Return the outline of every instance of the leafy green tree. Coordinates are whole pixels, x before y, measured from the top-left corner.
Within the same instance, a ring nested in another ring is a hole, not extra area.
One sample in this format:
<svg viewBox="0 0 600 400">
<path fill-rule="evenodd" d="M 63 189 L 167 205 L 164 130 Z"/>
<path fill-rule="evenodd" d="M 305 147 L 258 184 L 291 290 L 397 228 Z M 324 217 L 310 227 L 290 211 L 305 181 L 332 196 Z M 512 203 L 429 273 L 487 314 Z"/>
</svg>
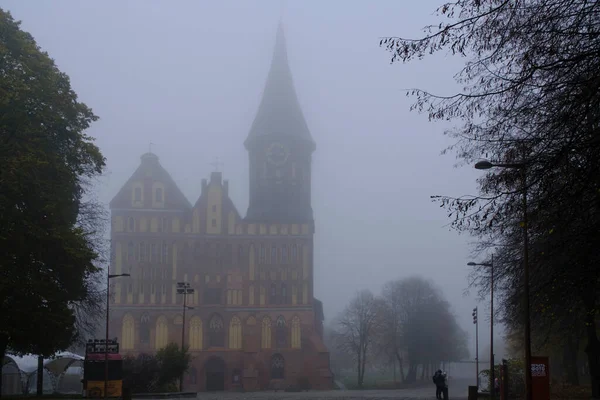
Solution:
<svg viewBox="0 0 600 400">
<path fill-rule="evenodd" d="M 177 391 L 176 382 L 188 371 L 191 360 L 191 356 L 188 352 L 187 348 L 182 349 L 176 343 L 171 343 L 158 351 L 156 356 L 159 366 L 159 370 L 158 387 L 165 391 Z"/>
<path fill-rule="evenodd" d="M 154 355 L 147 355 L 143 354 L 136 357 L 126 357 L 123 364 L 124 380 L 124 385 L 134 393 L 173 392 L 178 390 L 177 381 L 188 371 L 191 360 L 191 356 L 187 349 L 182 350 L 176 343 L 171 343 L 161 349 Z"/>
<path fill-rule="evenodd" d="M 97 118 L 85 104 L 79 102 L 66 74 L 59 71 L 52 59 L 38 47 L 32 36 L 19 28 L 20 24 L 6 11 L 0 9 L 0 161 L 0 261 L 0 359 L 7 350 L 18 354 L 33 353 L 48 356 L 70 345 L 79 333 L 77 308 L 91 299 L 99 269 L 96 264 L 99 259 L 97 239 L 100 212 L 86 198 L 87 190 L 104 168 L 105 160 L 91 137 L 83 133 Z"/>
<path fill-rule="evenodd" d="M 124 358 L 123 363 L 123 373 L 124 387 L 128 388 L 133 393 L 152 393 L 158 391 L 157 383 L 159 379 L 160 368 L 158 361 L 155 356 L 151 355 L 142 354 L 137 357 L 133 357 L 129 356 Z"/>
</svg>

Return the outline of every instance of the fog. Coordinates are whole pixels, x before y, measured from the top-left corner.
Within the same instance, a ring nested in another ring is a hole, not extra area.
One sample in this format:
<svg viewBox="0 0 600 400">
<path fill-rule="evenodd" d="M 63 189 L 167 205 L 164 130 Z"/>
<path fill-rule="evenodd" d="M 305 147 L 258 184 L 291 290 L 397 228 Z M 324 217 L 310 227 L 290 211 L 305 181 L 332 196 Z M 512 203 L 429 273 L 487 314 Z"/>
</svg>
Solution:
<svg viewBox="0 0 600 400">
<path fill-rule="evenodd" d="M 107 0 L 90 2 L 77 0 L 45 1 L 0 0 L 0 6 L 10 11 L 71 79 L 75 92 L 100 118 L 89 131 L 107 158 L 107 174 L 99 185 L 100 200 L 107 204 L 137 167 L 149 145 L 192 204 L 199 197 L 201 179 L 208 178 L 218 157 L 233 200 L 242 216 L 248 206 L 248 156 L 243 144 L 256 112 L 270 64 L 277 25 L 283 22 L 296 90 L 317 149 L 313 157 L 313 206 L 316 226 L 315 247 L 315 296 L 323 301 L 327 321 L 335 317 L 357 290 L 367 288 L 377 292 L 386 281 L 416 274 L 431 278 L 442 288 L 463 328 L 474 338 L 471 310 L 478 303 L 474 295 L 466 295 L 470 239 L 450 230 L 446 213 L 429 199 L 431 195 L 440 194 L 457 196 L 475 193 L 475 182 L 480 173 L 468 166 L 455 168 L 455 154 L 439 155 L 452 142 L 442 134 L 446 126 L 428 121 L 426 116 L 409 110 L 412 100 L 403 89 L 418 87 L 445 95 L 458 89 L 452 78 L 465 60 L 442 55 L 406 65 L 390 64 L 390 56 L 378 43 L 381 36 L 417 37 L 425 25 L 438 21 L 433 13 L 441 1 L 289 1 Z M 488 346 L 487 318 L 481 320 L 480 350 Z M 478 306 L 487 311 L 487 301 Z"/>
</svg>

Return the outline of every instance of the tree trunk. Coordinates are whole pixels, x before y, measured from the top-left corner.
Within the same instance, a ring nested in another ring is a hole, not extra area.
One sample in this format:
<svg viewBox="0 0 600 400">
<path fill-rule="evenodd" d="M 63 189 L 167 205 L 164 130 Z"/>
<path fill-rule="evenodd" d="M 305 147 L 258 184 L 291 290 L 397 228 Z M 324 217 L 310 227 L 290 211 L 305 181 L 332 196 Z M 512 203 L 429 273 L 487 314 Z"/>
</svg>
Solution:
<svg viewBox="0 0 600 400">
<path fill-rule="evenodd" d="M 38 356 L 37 371 L 37 387 L 36 396 L 38 397 L 42 397 L 43 393 L 43 368 L 44 370 L 43 363 L 44 359 L 43 356 Z"/>
<path fill-rule="evenodd" d="M 2 364 L 0 364 L 0 397 L 2 397 L 2 382 L 3 378 L 2 371 L 3 367 L 4 359 L 8 345 L 8 337 L 4 335 L 0 335 L 0 362 L 2 362 Z"/>
<path fill-rule="evenodd" d="M 593 312 L 588 312 L 588 316 L 586 318 L 586 327 L 587 341 L 586 352 L 588 357 L 588 361 L 590 373 L 590 380 L 592 392 L 592 398 L 600 398 L 600 343 L 598 338 L 596 329 L 595 316 Z"/>
<path fill-rule="evenodd" d="M 358 353 L 357 366 L 357 386 L 362 389 L 361 367 L 362 361 L 361 353 L 362 354 L 361 350 L 359 349 Z"/>
<path fill-rule="evenodd" d="M 567 342 L 565 347 L 563 351 L 563 361 L 562 366 L 566 374 L 566 380 L 569 384 L 579 386 L 578 360 L 579 344 L 579 338 L 575 338 L 571 337 L 567 337 Z"/>
<path fill-rule="evenodd" d="M 405 380 L 406 383 L 414 383 L 416 380 L 417 369 L 417 365 L 415 363 L 411 362 L 409 365 L 409 369 Z"/>
<path fill-rule="evenodd" d="M 405 380 L 405 374 L 403 366 L 403 359 L 401 358 L 399 358 L 399 362 L 400 370 L 401 381 L 404 382 Z"/>
<path fill-rule="evenodd" d="M 361 362 L 362 363 L 361 367 L 360 386 L 362 388 L 363 388 L 364 382 L 364 377 L 366 364 L 367 356 L 367 350 L 366 345 L 365 348 L 363 350 Z"/>
<path fill-rule="evenodd" d="M 404 382 L 405 380 L 405 376 L 403 366 L 403 360 L 398 352 L 396 352 L 396 357 L 398 361 L 399 365 L 400 374 L 401 382 Z"/>
</svg>

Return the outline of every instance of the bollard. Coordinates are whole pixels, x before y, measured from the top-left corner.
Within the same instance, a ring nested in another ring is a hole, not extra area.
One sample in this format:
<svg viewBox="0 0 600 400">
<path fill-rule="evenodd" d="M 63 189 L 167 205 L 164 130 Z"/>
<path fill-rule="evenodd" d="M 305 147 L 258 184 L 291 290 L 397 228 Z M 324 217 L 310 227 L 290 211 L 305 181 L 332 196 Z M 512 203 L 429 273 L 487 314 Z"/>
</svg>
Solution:
<svg viewBox="0 0 600 400">
<path fill-rule="evenodd" d="M 476 386 L 469 386 L 468 389 L 468 400 L 477 400 L 478 396 L 478 387 Z"/>
</svg>

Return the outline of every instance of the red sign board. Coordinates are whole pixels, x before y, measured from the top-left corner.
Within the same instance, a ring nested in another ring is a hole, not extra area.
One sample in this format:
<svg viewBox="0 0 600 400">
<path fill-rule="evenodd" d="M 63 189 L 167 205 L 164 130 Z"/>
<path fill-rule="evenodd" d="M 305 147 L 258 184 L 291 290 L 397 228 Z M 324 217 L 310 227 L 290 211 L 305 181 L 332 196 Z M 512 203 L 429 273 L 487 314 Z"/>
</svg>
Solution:
<svg viewBox="0 0 600 400">
<path fill-rule="evenodd" d="M 550 400 L 550 374 L 548 357 L 537 356 L 535 357 L 532 356 L 531 361 L 532 389 L 532 400 Z"/>
</svg>

